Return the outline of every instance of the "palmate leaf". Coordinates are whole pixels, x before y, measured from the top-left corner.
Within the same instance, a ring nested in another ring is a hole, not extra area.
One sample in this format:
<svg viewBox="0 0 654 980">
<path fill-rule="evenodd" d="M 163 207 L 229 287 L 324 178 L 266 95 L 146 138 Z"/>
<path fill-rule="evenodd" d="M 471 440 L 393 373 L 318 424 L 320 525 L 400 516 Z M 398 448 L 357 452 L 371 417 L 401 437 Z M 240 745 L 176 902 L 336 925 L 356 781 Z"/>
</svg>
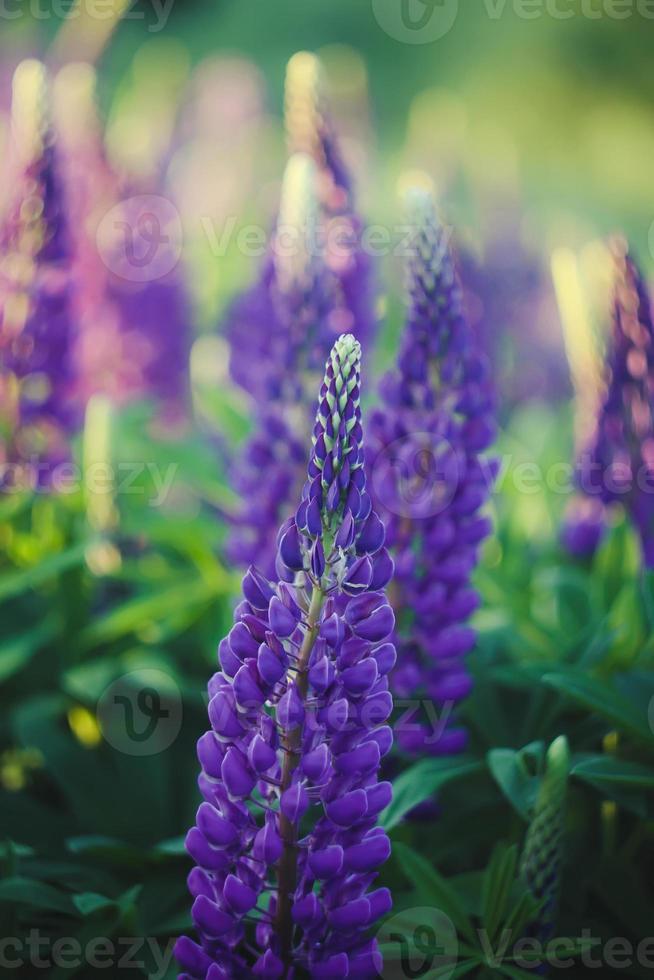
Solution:
<svg viewBox="0 0 654 980">
<path fill-rule="evenodd" d="M 393 783 L 393 800 L 380 816 L 380 824 L 388 831 L 396 827 L 409 812 L 429 798 L 449 781 L 478 773 L 484 769 L 482 763 L 469 757 L 459 757 L 421 760 L 409 767 Z"/>
</svg>

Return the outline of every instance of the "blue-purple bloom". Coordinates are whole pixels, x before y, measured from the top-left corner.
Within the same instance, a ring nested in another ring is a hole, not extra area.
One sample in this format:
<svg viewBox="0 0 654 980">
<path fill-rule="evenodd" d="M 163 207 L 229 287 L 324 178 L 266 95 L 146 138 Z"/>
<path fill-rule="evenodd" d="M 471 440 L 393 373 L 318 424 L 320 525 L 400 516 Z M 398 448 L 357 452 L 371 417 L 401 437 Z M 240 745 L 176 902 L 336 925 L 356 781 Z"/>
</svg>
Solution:
<svg viewBox="0 0 654 980">
<path fill-rule="evenodd" d="M 7 206 L 0 230 L 0 406 L 2 430 L 0 434 L 2 462 L 16 465 L 53 464 L 68 457 L 68 438 L 81 420 L 67 399 L 73 376 L 71 349 L 75 326 L 72 305 L 71 257 L 69 232 L 50 120 L 48 80 L 43 66 L 33 59 L 22 63 L 15 72 L 12 107 L 12 164 Z"/>
<path fill-rule="evenodd" d="M 607 528 L 607 515 L 606 508 L 601 500 L 588 497 L 576 492 L 566 508 L 561 530 L 561 542 L 563 546 L 574 558 L 583 559 L 592 558 L 600 544 Z"/>
<path fill-rule="evenodd" d="M 177 267 L 160 276 L 159 249 L 169 232 L 160 226 L 174 206 L 149 188 L 125 185 L 110 165 L 104 146 L 104 135 L 96 103 L 96 78 L 91 66 L 69 64 L 58 73 L 55 86 L 58 133 L 63 152 L 63 173 L 71 218 L 76 286 L 73 297 L 80 328 L 75 339 L 75 399 L 83 405 L 95 394 L 107 395 L 118 406 L 140 399 L 154 398 L 161 416 L 174 420 L 183 417 L 188 407 L 188 364 L 191 340 L 190 304 Z M 129 248 L 134 250 L 131 266 Z"/>
<path fill-rule="evenodd" d="M 209 683 L 211 730 L 199 740 L 201 805 L 186 845 L 197 866 L 188 877 L 199 944 L 183 936 L 175 949 L 186 979 L 227 980 L 239 975 L 269 978 L 291 978 L 299 968 L 314 978 L 373 978 L 383 962 L 370 928 L 392 907 L 389 890 L 373 887 L 378 870 L 390 854 L 390 842 L 376 820 L 391 798 L 391 785 L 378 780 L 380 761 L 391 749 L 392 733 L 386 722 L 393 708 L 387 677 L 394 664 L 393 613 L 383 592 L 392 574 L 393 564 L 384 546 L 384 531 L 366 488 L 359 395 L 360 346 L 350 334 L 337 340 L 328 362 L 319 400 L 307 478 L 297 513 L 283 524 L 278 535 L 278 581 L 271 582 L 252 566 L 243 579 L 243 600 L 236 609 L 234 626 L 219 648 L 221 669 Z"/>
<path fill-rule="evenodd" d="M 430 195 L 416 190 L 412 195 L 417 223 L 412 255 L 408 263 L 409 309 L 397 367 L 384 381 L 381 388 L 383 406 L 371 415 L 368 460 L 373 498 L 387 528 L 387 542 L 395 561 L 396 571 L 391 597 L 397 619 L 398 666 L 392 680 L 394 693 L 400 697 L 427 698 L 436 704 L 446 725 L 436 738 L 430 725 L 414 722 L 397 736 L 404 750 L 442 755 L 463 751 L 468 737 L 451 709 L 470 693 L 471 679 L 464 658 L 475 644 L 475 631 L 466 623 L 480 601 L 469 581 L 478 560 L 479 546 L 490 530 L 490 520 L 479 512 L 488 500 L 497 465 L 483 455 L 495 438 L 493 395 L 487 366 L 463 315 L 461 293 L 448 244 L 447 230 L 438 222 Z"/>
<path fill-rule="evenodd" d="M 584 493 L 599 507 L 622 503 L 639 535 L 646 568 L 654 567 L 654 333 L 651 304 L 644 281 L 624 242 L 616 241 L 613 246 L 615 281 L 613 326 L 606 366 L 606 391 L 592 439 L 579 464 L 579 482 Z"/>
<path fill-rule="evenodd" d="M 255 560 L 268 575 L 273 575 L 276 529 L 301 486 L 303 449 L 308 433 L 306 423 L 314 408 L 315 378 L 336 338 L 343 332 L 352 332 L 364 344 L 371 340 L 376 326 L 371 261 L 361 247 L 361 221 L 353 209 L 351 184 L 324 108 L 318 61 L 304 52 L 291 60 L 287 78 L 287 125 L 292 153 L 284 177 L 279 212 L 272 243 L 256 285 L 231 306 L 225 327 L 230 344 L 230 370 L 233 379 L 254 399 L 255 424 L 253 434 L 232 466 L 232 485 L 246 505 L 234 519 L 229 554 L 233 561 L 244 566 Z"/>
</svg>

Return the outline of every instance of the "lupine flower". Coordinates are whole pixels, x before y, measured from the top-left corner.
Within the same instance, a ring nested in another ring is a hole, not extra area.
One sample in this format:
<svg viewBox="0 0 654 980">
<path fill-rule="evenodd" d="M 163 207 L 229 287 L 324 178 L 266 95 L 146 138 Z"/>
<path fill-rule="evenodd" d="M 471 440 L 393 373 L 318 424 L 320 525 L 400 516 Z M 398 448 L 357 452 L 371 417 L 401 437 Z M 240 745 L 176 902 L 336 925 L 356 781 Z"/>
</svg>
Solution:
<svg viewBox="0 0 654 980">
<path fill-rule="evenodd" d="M 589 307 L 581 281 L 577 256 L 570 249 L 558 248 L 553 252 L 551 262 L 552 274 L 560 315 L 566 351 L 574 393 L 574 437 L 576 458 L 582 459 L 595 430 L 598 409 L 603 397 L 602 358 L 599 339 L 592 325 Z M 561 531 L 562 544 L 571 555 L 580 558 L 593 557 L 606 529 L 607 516 L 605 507 L 601 500 L 590 498 L 577 491 L 573 495 L 566 508 Z"/>
<path fill-rule="evenodd" d="M 289 62 L 286 75 L 285 112 L 288 143 L 291 152 L 305 152 L 313 158 L 318 169 L 318 184 L 321 209 L 321 235 L 325 243 L 325 263 L 337 279 L 337 309 L 333 315 L 338 317 L 340 330 L 352 330 L 365 348 L 372 342 L 376 328 L 374 275 L 371 257 L 362 246 L 363 221 L 356 211 L 351 177 L 342 156 L 338 140 L 329 114 L 323 70 L 319 58 L 308 52 L 299 52 Z"/>
<path fill-rule="evenodd" d="M 654 334 L 651 304 L 644 281 L 624 242 L 616 241 L 613 245 L 615 277 L 613 328 L 606 364 L 606 392 L 602 402 L 594 434 L 580 464 L 579 479 L 583 492 L 599 505 L 623 504 L 640 537 L 644 562 L 647 567 L 654 567 L 654 422 L 652 393 L 654 389 Z"/>
<path fill-rule="evenodd" d="M 338 334 L 351 330 L 363 343 L 371 338 L 375 328 L 370 261 L 360 247 L 361 222 L 353 211 L 351 186 L 326 117 L 318 64 L 312 55 L 300 54 L 290 61 L 287 82 L 287 123 L 292 154 L 285 173 L 275 234 L 257 285 L 234 303 L 228 314 L 226 328 L 231 347 L 230 370 L 233 378 L 255 400 L 255 429 L 240 458 L 232 464 L 233 484 L 246 505 L 236 518 L 229 548 L 230 559 L 243 566 L 255 560 L 268 575 L 273 574 L 276 529 L 302 483 L 302 448 L 308 435 L 306 420 L 313 412 L 315 377 Z"/>
<path fill-rule="evenodd" d="M 50 122 L 49 91 L 45 68 L 33 59 L 20 64 L 14 76 L 12 111 L 12 152 L 10 188 L 0 231 L 0 409 L 2 417 L 1 450 L 3 462 L 28 468 L 39 465 L 38 481 L 44 480 L 41 463 L 54 464 L 68 456 L 68 437 L 81 421 L 67 397 L 73 378 L 71 348 L 75 326 L 73 317 L 70 240 L 56 152 Z"/>
<path fill-rule="evenodd" d="M 190 344 L 190 317 L 188 301 L 176 269 L 160 277 L 155 266 L 150 279 L 135 265 L 136 276 L 130 277 L 131 270 L 125 263 L 126 235 L 136 240 L 135 248 L 147 253 L 149 229 L 140 209 L 143 198 L 138 188 L 125 186 L 111 167 L 104 146 L 104 136 L 96 105 L 96 77 L 91 66 L 71 64 L 59 71 L 55 86 L 56 121 L 63 152 L 63 169 L 72 220 L 76 282 L 74 300 L 80 327 L 75 345 L 76 383 L 74 395 L 83 405 L 95 394 L 108 395 L 117 406 L 152 396 L 166 417 L 183 415 L 188 396 L 187 368 Z M 156 260 L 157 213 L 148 218 L 152 224 L 152 246 Z"/>
<path fill-rule="evenodd" d="M 405 750 L 447 755 L 464 749 L 467 735 L 450 709 L 468 695 L 472 683 L 464 659 L 475 643 L 475 632 L 466 622 L 478 605 L 478 598 L 469 581 L 476 564 L 480 544 L 489 532 L 489 520 L 479 512 L 488 499 L 497 466 L 483 456 L 495 436 L 493 402 L 487 367 L 464 318 L 460 291 L 444 227 L 439 224 L 431 197 L 420 190 L 412 194 L 417 224 L 412 257 L 408 263 L 409 309 L 397 368 L 382 382 L 382 408 L 372 413 L 368 459 L 373 497 L 387 528 L 387 541 L 396 563 L 392 599 L 397 619 L 398 667 L 393 677 L 394 694 L 427 698 L 436 703 L 447 723 L 438 740 L 425 725 L 412 722 L 411 729 L 398 733 L 398 740 Z"/>
<path fill-rule="evenodd" d="M 272 252 L 259 286 L 239 302 L 232 339 L 232 372 L 255 397 L 256 425 L 241 454 L 232 467 L 232 484 L 247 506 L 235 520 L 228 552 L 233 562 L 246 565 L 256 561 L 265 575 L 274 576 L 276 554 L 275 533 L 302 485 L 303 447 L 309 432 L 304 416 L 310 417 L 313 399 L 308 393 L 309 367 L 325 338 L 318 336 L 327 316 L 324 267 L 312 249 L 316 217 L 315 168 L 310 158 L 299 153 L 290 158 L 284 177 L 278 222 Z M 268 318 L 266 333 L 253 329 L 249 342 L 246 338 L 248 324 L 263 321 Z"/>
<path fill-rule="evenodd" d="M 386 678 L 396 659 L 391 637 L 395 619 L 383 591 L 392 574 L 392 562 L 384 546 L 384 531 L 366 488 L 359 398 L 360 346 L 351 335 L 339 338 L 329 358 L 319 400 L 307 477 L 298 511 L 281 526 L 278 536 L 278 580 L 273 584 L 252 566 L 243 579 L 243 600 L 235 612 L 235 625 L 219 646 L 220 670 L 209 683 L 211 730 L 199 740 L 201 804 L 186 847 L 197 865 L 188 877 L 200 944 L 182 936 L 175 949 L 186 979 L 229 980 L 237 975 L 289 979 L 301 968 L 314 978 L 372 978 L 383 964 L 370 928 L 392 907 L 388 889 L 373 887 L 378 870 L 390 854 L 390 842 L 376 820 L 391 799 L 391 784 L 377 781 L 380 761 L 391 749 L 392 731 L 385 723 L 393 708 Z"/>
<path fill-rule="evenodd" d="M 521 862 L 521 876 L 540 907 L 537 920 L 531 924 L 529 932 L 545 944 L 553 937 L 556 922 L 565 826 L 565 810 L 570 760 L 568 744 L 565 736 L 559 736 L 549 747 L 546 760 L 546 769 L 526 837 Z"/>
<path fill-rule="evenodd" d="M 457 249 L 466 310 L 480 345 L 490 362 L 496 391 L 501 395 L 500 411 L 505 412 L 532 399 L 551 401 L 569 398 L 570 385 L 566 370 L 565 355 L 558 330 L 552 328 L 557 316 L 555 296 L 546 267 L 537 251 L 526 242 L 522 230 L 524 216 L 514 204 L 505 202 L 491 213 L 482 256 L 477 256 L 468 248 Z"/>
</svg>

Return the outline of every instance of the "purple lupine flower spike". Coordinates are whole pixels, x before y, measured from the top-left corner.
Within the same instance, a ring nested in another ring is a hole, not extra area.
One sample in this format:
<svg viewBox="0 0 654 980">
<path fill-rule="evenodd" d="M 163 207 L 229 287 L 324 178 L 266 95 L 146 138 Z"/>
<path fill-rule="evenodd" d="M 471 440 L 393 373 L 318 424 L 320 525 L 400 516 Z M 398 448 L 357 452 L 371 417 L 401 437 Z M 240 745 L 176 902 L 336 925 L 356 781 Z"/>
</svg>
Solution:
<svg viewBox="0 0 654 980">
<path fill-rule="evenodd" d="M 59 71 L 55 85 L 56 126 L 64 154 L 64 174 L 72 221 L 77 285 L 74 297 L 80 326 L 75 345 L 76 379 L 75 398 L 83 405 L 96 393 L 107 395 L 119 406 L 138 399 L 154 398 L 159 417 L 167 421 L 182 421 L 188 408 L 188 363 L 190 347 L 190 307 L 177 266 L 167 271 L 156 264 L 164 246 L 175 247 L 174 233 L 165 226 L 175 209 L 162 196 L 141 193 L 151 188 L 127 187 L 112 168 L 107 157 L 97 105 L 95 72 L 90 65 L 69 64 Z"/>
<path fill-rule="evenodd" d="M 230 370 L 233 378 L 256 402 L 256 428 L 240 459 L 232 467 L 234 487 L 247 505 L 235 520 L 229 548 L 230 559 L 244 566 L 255 560 L 268 575 L 274 574 L 275 534 L 278 525 L 302 483 L 303 448 L 307 437 L 306 420 L 314 409 L 314 379 L 338 335 L 352 331 L 363 344 L 370 340 L 376 328 L 371 262 L 360 245 L 362 222 L 353 209 L 351 186 L 324 109 L 324 88 L 320 82 L 320 67 L 315 57 L 302 52 L 290 61 L 287 79 L 287 124 L 292 152 L 284 178 L 277 228 L 258 283 L 232 306 L 226 322 L 231 351 Z"/>
<path fill-rule="evenodd" d="M 285 91 L 285 113 L 289 147 L 292 152 L 300 151 L 308 154 L 315 160 L 318 170 L 319 197 L 321 205 L 321 226 L 325 243 L 325 263 L 335 277 L 337 284 L 337 302 L 331 318 L 337 319 L 340 330 L 353 332 L 367 350 L 372 342 L 377 328 L 373 263 L 370 255 L 362 246 L 363 222 L 356 210 L 351 176 L 343 159 L 335 130 L 330 117 L 323 68 L 318 58 L 305 50 L 293 56 L 288 64 Z"/>
<path fill-rule="evenodd" d="M 486 365 L 462 312 L 461 294 L 448 244 L 447 230 L 439 223 L 430 194 L 416 190 L 410 195 L 416 232 L 408 265 L 409 309 L 397 367 L 382 384 L 383 407 L 372 414 L 368 457 L 373 497 L 387 528 L 388 545 L 397 565 L 392 596 L 397 622 L 398 666 L 393 676 L 394 692 L 403 696 L 422 696 L 434 701 L 447 726 L 438 738 L 433 737 L 433 725 L 416 724 L 397 736 L 404 750 L 444 755 L 463 750 L 467 737 L 451 709 L 470 693 L 471 680 L 463 659 L 475 643 L 475 633 L 466 622 L 479 603 L 469 579 L 477 563 L 479 546 L 490 530 L 490 521 L 480 512 L 489 497 L 497 466 L 483 455 L 495 437 L 493 398 Z"/>
<path fill-rule="evenodd" d="M 614 311 L 611 345 L 606 366 L 607 385 L 595 432 L 581 468 L 580 479 L 582 489 L 593 500 L 608 505 L 619 503 L 624 506 L 640 537 L 644 563 L 647 568 L 654 567 L 654 354 L 654 328 L 651 302 L 643 279 L 623 240 L 616 240 L 612 247 L 615 273 Z"/>
<path fill-rule="evenodd" d="M 0 232 L 0 250 L 3 259 L 0 274 L 0 411 L 2 415 L 0 439 L 2 462 L 30 470 L 37 465 L 39 482 L 48 481 L 41 464 L 54 465 L 68 457 L 68 439 L 81 420 L 67 398 L 73 375 L 71 348 L 75 328 L 73 315 L 69 236 L 50 121 L 49 86 L 44 66 L 33 59 L 19 64 L 14 77 L 12 108 L 12 178 Z"/>
<path fill-rule="evenodd" d="M 373 978 L 383 963 L 370 929 L 392 907 L 388 889 L 373 887 L 378 870 L 390 854 L 390 842 L 376 820 L 391 798 L 391 785 L 378 780 L 380 761 L 391 749 L 392 733 L 386 722 L 393 707 L 386 676 L 396 660 L 391 639 L 395 619 L 383 591 L 393 571 L 384 543 L 384 531 L 366 490 L 359 397 L 360 344 L 350 335 L 339 338 L 329 359 L 319 400 L 307 477 L 298 511 L 281 526 L 278 537 L 278 582 L 271 582 L 252 566 L 246 574 L 233 628 L 219 646 L 221 669 L 209 682 L 211 730 L 199 740 L 201 805 L 186 845 L 197 866 L 188 877 L 199 944 L 183 936 L 175 949 L 186 979 L 221 980 L 238 976 L 291 979 L 300 970 L 314 978 Z"/>
<path fill-rule="evenodd" d="M 574 433 L 575 457 L 582 462 L 596 429 L 598 413 L 604 396 L 603 355 L 599 338 L 593 327 L 585 292 L 580 275 L 578 258 L 572 250 L 558 247 L 552 252 L 551 267 L 574 394 Z M 562 545 L 575 558 L 586 559 L 593 557 L 607 528 L 606 508 L 600 499 L 587 496 L 579 490 L 573 494 L 566 506 L 562 522 L 560 537 Z"/>
<path fill-rule="evenodd" d="M 276 531 L 300 489 L 305 455 L 304 446 L 309 433 L 304 417 L 309 417 L 314 404 L 306 389 L 310 356 L 307 348 L 314 342 L 317 325 L 324 319 L 325 293 L 321 262 L 312 249 L 316 215 L 315 168 L 310 158 L 299 153 L 290 159 L 285 172 L 276 232 L 264 276 L 258 287 L 233 309 L 231 374 L 256 397 L 256 428 L 232 468 L 232 485 L 246 503 L 242 513 L 235 519 L 229 544 L 229 556 L 236 564 L 249 565 L 254 561 L 269 578 L 275 575 Z M 250 329 L 253 324 L 265 325 L 266 330 Z"/>
</svg>

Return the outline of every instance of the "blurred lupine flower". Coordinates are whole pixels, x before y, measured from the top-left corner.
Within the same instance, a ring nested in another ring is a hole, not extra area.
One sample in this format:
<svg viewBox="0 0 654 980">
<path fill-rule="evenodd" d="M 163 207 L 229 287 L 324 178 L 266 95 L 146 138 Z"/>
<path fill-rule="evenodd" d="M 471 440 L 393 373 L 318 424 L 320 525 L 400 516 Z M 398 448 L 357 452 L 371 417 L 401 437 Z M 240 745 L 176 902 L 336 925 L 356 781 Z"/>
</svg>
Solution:
<svg viewBox="0 0 654 980">
<path fill-rule="evenodd" d="M 546 759 L 546 769 L 527 833 L 522 855 L 520 873 L 531 893 L 540 906 L 537 920 L 531 924 L 529 932 L 545 944 L 553 937 L 556 921 L 564 840 L 567 787 L 570 764 L 569 748 L 565 736 L 559 736 L 549 747 Z"/>
<path fill-rule="evenodd" d="M 481 348 L 489 359 L 496 389 L 501 398 L 498 410 L 505 414 L 529 400 L 539 399 L 551 402 L 569 398 L 570 385 L 566 370 L 565 356 L 559 332 L 551 328 L 557 317 L 556 301 L 547 269 L 537 251 L 526 243 L 521 228 L 523 216 L 516 204 L 508 204 L 493 214 L 481 258 L 468 249 L 458 249 L 458 263 L 464 291 L 465 307 Z"/>
<path fill-rule="evenodd" d="M 607 527 L 607 516 L 606 509 L 602 501 L 586 497 L 582 494 L 576 492 L 566 508 L 561 533 L 561 543 L 571 555 L 577 558 L 591 558 L 595 553 L 601 542 Z"/>
<path fill-rule="evenodd" d="M 595 428 L 598 411 L 603 397 L 602 359 L 600 340 L 592 325 L 590 310 L 582 284 L 577 256 L 570 249 L 558 248 L 553 252 L 551 262 L 553 280 L 559 309 L 571 379 L 574 391 L 574 437 L 576 458 L 581 459 L 587 450 Z M 573 495 L 566 508 L 561 531 L 561 542 L 570 554 L 580 558 L 593 557 L 606 529 L 607 516 L 605 507 L 601 500 L 589 498 L 578 492 Z"/>
<path fill-rule="evenodd" d="M 594 434 L 580 464 L 580 483 L 585 494 L 599 505 L 623 504 L 640 537 L 644 563 L 649 568 L 654 567 L 654 420 L 653 413 L 654 369 L 654 333 L 651 304 L 644 281 L 623 240 L 616 240 L 612 247 L 615 275 L 613 325 L 606 364 L 606 392 L 603 398 Z"/>
<path fill-rule="evenodd" d="M 299 967 L 315 978 L 371 978 L 381 969 L 382 959 L 369 928 L 391 908 L 391 895 L 385 887 L 370 891 L 379 868 L 390 855 L 390 842 L 376 820 L 391 798 L 390 784 L 377 781 L 380 761 L 391 749 L 392 731 L 385 723 L 393 707 L 386 677 L 396 661 L 391 636 L 395 618 L 383 592 L 394 568 L 384 544 L 384 530 L 366 489 L 359 396 L 361 347 L 351 334 L 338 339 L 328 360 L 317 412 L 307 478 L 297 513 L 281 526 L 278 536 L 278 581 L 273 585 L 254 566 L 247 571 L 233 629 L 218 647 L 221 669 L 209 683 L 211 730 L 199 740 L 201 803 L 196 825 L 188 834 L 186 847 L 198 866 L 188 876 L 200 945 L 182 936 L 175 951 L 188 979 L 226 980 L 242 974 L 268 978 L 291 978 Z"/>
<path fill-rule="evenodd" d="M 352 331 L 363 345 L 370 343 L 376 326 L 371 262 L 360 246 L 362 222 L 354 212 L 351 182 L 326 112 L 321 67 L 316 57 L 303 51 L 289 61 L 286 86 L 286 120 L 291 156 L 283 184 L 276 233 L 257 284 L 235 302 L 226 319 L 231 348 L 230 370 L 235 381 L 257 400 L 283 398 L 296 367 L 295 386 L 306 387 L 306 371 L 319 371 L 334 341 L 343 332 Z M 314 168 L 310 171 L 307 159 L 314 161 Z"/>
<path fill-rule="evenodd" d="M 244 502 L 244 510 L 234 519 L 229 547 L 230 558 L 240 566 L 255 562 L 269 578 L 275 575 L 276 531 L 301 487 L 305 443 L 309 433 L 305 417 L 310 418 L 315 402 L 306 389 L 312 376 L 309 367 L 317 349 L 327 338 L 317 339 L 326 318 L 324 266 L 312 250 L 316 211 L 314 165 L 308 156 L 299 153 L 290 158 L 284 177 L 278 222 L 271 254 L 258 287 L 243 298 L 232 312 L 232 373 L 255 398 L 255 429 L 231 468 L 232 485 Z M 266 330 L 253 329 L 249 341 L 246 337 L 250 323 L 268 326 Z"/>
<path fill-rule="evenodd" d="M 103 132 L 96 106 L 96 77 L 91 65 L 70 64 L 61 70 L 55 82 L 56 121 L 63 151 L 63 168 L 72 219 L 77 287 L 74 296 L 80 328 L 75 347 L 76 377 L 75 397 L 84 405 L 95 394 L 106 394 L 118 406 L 138 399 L 155 398 L 164 417 L 176 419 L 184 414 L 188 396 L 187 368 L 190 345 L 190 307 L 180 278 L 175 269 L 162 276 L 157 265 L 157 235 L 165 236 L 155 206 L 161 198 L 142 195 L 137 188 L 124 186 L 107 159 Z M 129 247 L 145 252 L 133 257 L 134 269 L 129 266 Z M 152 251 L 152 276 L 143 264 Z M 141 213 L 149 200 L 154 201 L 152 214 Z"/>
<path fill-rule="evenodd" d="M 438 738 L 423 724 L 415 724 L 397 736 L 404 750 L 443 755 L 462 751 L 468 738 L 450 708 L 468 695 L 472 683 L 463 658 L 475 644 L 475 631 L 465 623 L 479 604 L 469 579 L 477 563 L 479 546 L 490 530 L 490 521 L 479 513 L 489 497 L 498 466 L 483 455 L 495 438 L 492 391 L 487 367 L 463 314 L 461 294 L 448 244 L 447 230 L 439 223 L 431 196 L 417 189 L 409 196 L 415 212 L 416 232 L 408 265 L 409 309 L 397 368 L 382 382 L 383 407 L 372 414 L 368 458 L 374 501 L 387 526 L 387 538 L 396 566 L 392 598 L 397 620 L 398 667 L 393 676 L 394 694 L 428 698 L 441 709 L 445 727 Z"/>
<path fill-rule="evenodd" d="M 331 316 L 339 321 L 335 329 L 353 331 L 366 349 L 371 345 L 376 329 L 374 272 L 371 257 L 362 246 L 363 220 L 356 212 L 351 177 L 344 161 L 328 109 L 323 69 L 318 57 L 308 52 L 299 52 L 289 62 L 286 75 L 285 112 L 289 148 L 291 152 L 305 152 L 313 158 L 318 169 L 318 193 L 321 207 L 320 232 L 325 244 L 324 261 L 337 280 L 337 307 Z"/>
<path fill-rule="evenodd" d="M 233 379 L 255 399 L 255 432 L 232 467 L 233 485 L 247 505 L 236 518 L 228 553 L 233 561 L 244 566 L 255 560 L 266 574 L 273 575 L 276 528 L 301 485 L 302 449 L 308 434 L 306 422 L 314 408 L 315 373 L 320 369 L 337 335 L 350 330 L 364 344 L 373 337 L 375 322 L 371 262 L 360 246 L 361 221 L 353 211 L 351 186 L 324 109 L 324 98 L 319 65 L 314 56 L 303 53 L 290 60 L 287 82 L 287 124 L 292 152 L 285 174 L 275 235 L 257 285 L 234 303 L 228 314 L 226 328 L 231 350 L 230 368 Z"/>
<path fill-rule="evenodd" d="M 16 70 L 13 90 L 10 176 L 0 231 L 0 378 L 1 450 L 2 462 L 29 468 L 38 465 L 38 482 L 47 480 L 40 463 L 54 464 L 68 457 L 68 437 L 81 421 L 68 396 L 74 377 L 71 350 L 75 327 L 73 317 L 70 238 L 51 125 L 49 84 L 44 67 L 36 60 L 25 60 Z"/>
</svg>

